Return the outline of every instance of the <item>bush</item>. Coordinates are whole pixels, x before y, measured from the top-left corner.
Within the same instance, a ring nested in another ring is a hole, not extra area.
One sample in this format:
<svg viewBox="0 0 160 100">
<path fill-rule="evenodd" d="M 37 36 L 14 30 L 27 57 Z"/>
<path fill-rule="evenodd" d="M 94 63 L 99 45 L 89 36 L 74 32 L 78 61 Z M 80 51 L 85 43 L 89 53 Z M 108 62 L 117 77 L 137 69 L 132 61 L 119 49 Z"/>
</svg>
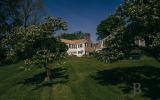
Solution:
<svg viewBox="0 0 160 100">
<path fill-rule="evenodd" d="M 102 61 L 106 63 L 110 63 L 123 59 L 124 55 L 125 54 L 121 51 L 115 50 L 111 50 L 113 51 L 105 51 L 95 52 L 93 55 L 94 57 L 101 61 Z"/>
<path fill-rule="evenodd" d="M 134 60 L 138 59 L 137 60 L 141 58 L 144 54 L 144 51 L 139 49 L 134 49 L 130 51 L 129 55 L 129 59 L 136 59 Z"/>
<path fill-rule="evenodd" d="M 144 50 L 148 53 L 150 54 L 159 61 L 160 61 L 160 47 L 156 47 L 152 48 L 145 48 Z"/>
</svg>

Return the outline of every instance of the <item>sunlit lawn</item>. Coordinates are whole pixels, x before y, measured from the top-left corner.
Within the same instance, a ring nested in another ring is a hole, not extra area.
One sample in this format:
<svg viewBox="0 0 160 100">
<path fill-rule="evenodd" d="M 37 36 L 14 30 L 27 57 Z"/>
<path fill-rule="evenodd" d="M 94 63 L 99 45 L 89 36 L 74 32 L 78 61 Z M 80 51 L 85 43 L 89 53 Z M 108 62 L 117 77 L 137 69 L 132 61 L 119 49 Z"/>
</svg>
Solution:
<svg viewBox="0 0 160 100">
<path fill-rule="evenodd" d="M 153 59 L 154 58 L 144 57 L 139 60 L 130 60 L 115 62 L 117 63 L 107 64 L 100 62 L 93 58 L 88 58 L 86 57 L 82 58 L 70 57 L 65 60 L 66 63 L 60 67 L 55 67 L 52 72 L 53 72 L 54 80 L 53 82 L 48 84 L 42 83 L 44 74 L 42 69 L 36 69 L 25 71 L 20 67 L 24 65 L 22 62 L 15 64 L 3 66 L 0 67 L 0 100 L 160 100 L 160 63 Z M 132 94 L 133 87 L 133 83 L 141 83 L 142 93 L 137 95 L 133 97 L 133 92 Z"/>
</svg>

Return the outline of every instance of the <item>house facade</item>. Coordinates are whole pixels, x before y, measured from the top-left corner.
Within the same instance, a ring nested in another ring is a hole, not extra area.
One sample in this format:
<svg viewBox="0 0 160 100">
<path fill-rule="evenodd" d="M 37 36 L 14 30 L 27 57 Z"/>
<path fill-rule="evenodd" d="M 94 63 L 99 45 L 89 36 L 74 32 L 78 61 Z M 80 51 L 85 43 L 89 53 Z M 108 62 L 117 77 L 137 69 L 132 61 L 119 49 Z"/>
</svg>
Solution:
<svg viewBox="0 0 160 100">
<path fill-rule="evenodd" d="M 65 43 L 68 47 L 68 52 L 67 50 L 68 55 L 74 55 L 80 57 L 85 56 L 83 55 L 87 55 L 94 50 L 93 49 L 91 46 L 92 44 L 89 40 L 85 39 L 73 40 L 61 39 L 61 41 Z"/>
</svg>

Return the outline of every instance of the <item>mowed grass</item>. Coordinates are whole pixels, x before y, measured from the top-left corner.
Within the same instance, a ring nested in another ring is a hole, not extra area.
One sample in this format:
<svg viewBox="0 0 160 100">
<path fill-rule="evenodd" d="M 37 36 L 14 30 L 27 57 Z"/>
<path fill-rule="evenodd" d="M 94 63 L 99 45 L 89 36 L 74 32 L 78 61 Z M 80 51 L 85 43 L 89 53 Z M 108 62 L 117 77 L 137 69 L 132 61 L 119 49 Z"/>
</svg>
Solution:
<svg viewBox="0 0 160 100">
<path fill-rule="evenodd" d="M 8 65 L 0 67 L 0 100 L 160 100 L 160 63 L 154 59 L 149 57 L 144 57 L 139 60 L 129 60 L 121 61 L 114 63 L 110 64 L 106 64 L 102 62 L 100 62 L 93 58 L 88 57 L 78 58 L 74 57 L 70 57 L 65 60 L 63 65 L 59 66 L 49 65 L 54 67 L 53 72 L 54 78 L 54 82 L 46 84 L 42 84 L 43 79 L 43 75 L 44 69 L 38 69 L 34 68 L 31 70 L 26 71 L 20 67 L 23 66 L 23 61 L 16 64 Z M 133 96 L 133 91 L 132 83 L 141 83 L 142 93 L 137 95 Z"/>
</svg>

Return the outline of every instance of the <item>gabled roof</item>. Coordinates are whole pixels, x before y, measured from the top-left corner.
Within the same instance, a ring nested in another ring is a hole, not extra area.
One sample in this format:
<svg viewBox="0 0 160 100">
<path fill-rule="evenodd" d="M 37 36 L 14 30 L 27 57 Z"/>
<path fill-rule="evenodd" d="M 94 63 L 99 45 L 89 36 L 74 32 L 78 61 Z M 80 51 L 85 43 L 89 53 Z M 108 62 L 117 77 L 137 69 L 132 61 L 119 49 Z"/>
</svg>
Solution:
<svg viewBox="0 0 160 100">
<path fill-rule="evenodd" d="M 85 39 L 73 40 L 61 39 L 61 41 L 67 44 L 79 44 L 89 42 Z"/>
</svg>

